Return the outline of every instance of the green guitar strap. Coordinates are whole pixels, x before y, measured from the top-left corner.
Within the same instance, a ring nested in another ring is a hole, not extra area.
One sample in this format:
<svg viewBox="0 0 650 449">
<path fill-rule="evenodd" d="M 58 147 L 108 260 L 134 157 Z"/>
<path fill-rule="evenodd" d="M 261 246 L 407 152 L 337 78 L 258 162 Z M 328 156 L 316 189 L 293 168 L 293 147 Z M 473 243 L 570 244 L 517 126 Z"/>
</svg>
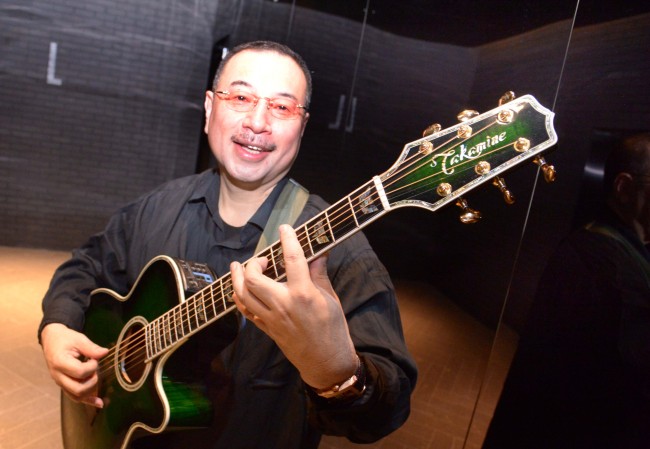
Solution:
<svg viewBox="0 0 650 449">
<path fill-rule="evenodd" d="M 302 186 L 292 179 L 289 179 L 279 196 L 266 224 L 262 235 L 260 238 L 255 251 L 255 255 L 265 248 L 274 243 L 279 239 L 279 231 L 278 229 L 281 224 L 289 224 L 293 225 L 296 220 L 302 211 L 309 197 L 309 192 Z"/>
</svg>

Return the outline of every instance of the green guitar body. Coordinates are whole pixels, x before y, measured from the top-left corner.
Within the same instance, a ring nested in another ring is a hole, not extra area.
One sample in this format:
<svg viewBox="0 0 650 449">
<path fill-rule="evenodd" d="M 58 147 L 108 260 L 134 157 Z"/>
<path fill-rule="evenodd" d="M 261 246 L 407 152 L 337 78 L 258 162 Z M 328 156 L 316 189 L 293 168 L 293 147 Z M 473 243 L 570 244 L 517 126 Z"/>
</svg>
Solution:
<svg viewBox="0 0 650 449">
<path fill-rule="evenodd" d="M 73 401 L 62 394 L 61 411 L 63 444 L 65 449 L 113 449 L 130 447 L 130 442 L 144 435 L 157 434 L 165 431 L 209 426 L 212 419 L 212 403 L 204 394 L 205 386 L 187 382 L 187 364 L 190 357 L 189 345 L 183 340 L 159 357 L 147 362 L 142 357 L 126 362 L 121 361 L 117 351 L 104 359 L 111 367 L 100 366 L 100 380 L 99 395 L 104 401 L 104 408 L 100 409 Z M 175 260 L 162 256 L 152 260 L 143 271 L 132 290 L 125 298 L 106 289 L 95 290 L 92 294 L 90 307 L 86 314 L 84 334 L 97 344 L 109 348 L 119 346 L 122 338 L 141 329 L 146 324 L 185 300 L 181 275 Z"/>
</svg>

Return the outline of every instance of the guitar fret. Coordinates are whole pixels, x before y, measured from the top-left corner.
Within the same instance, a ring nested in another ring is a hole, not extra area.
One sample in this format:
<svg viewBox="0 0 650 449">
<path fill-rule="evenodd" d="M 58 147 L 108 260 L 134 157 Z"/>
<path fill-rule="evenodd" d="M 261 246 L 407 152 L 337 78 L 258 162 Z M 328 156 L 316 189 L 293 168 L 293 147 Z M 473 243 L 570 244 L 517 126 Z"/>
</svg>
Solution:
<svg viewBox="0 0 650 449">
<path fill-rule="evenodd" d="M 147 359 L 151 359 L 153 356 L 154 352 L 151 344 L 150 331 L 150 327 L 149 325 L 144 327 L 145 341 L 146 353 Z"/>
<path fill-rule="evenodd" d="M 184 337 L 184 334 L 182 326 L 182 316 L 180 313 L 180 308 L 178 307 L 174 309 L 174 320 L 176 337 L 177 341 L 178 341 Z"/>
<path fill-rule="evenodd" d="M 200 323 L 199 321 L 200 311 L 198 310 L 196 298 L 193 302 L 192 300 L 191 303 L 193 319 L 194 326 L 192 330 L 194 330 L 199 327 Z"/>
<path fill-rule="evenodd" d="M 157 322 L 157 327 L 158 333 L 157 337 L 159 346 L 161 352 L 165 349 L 166 345 L 165 346 L 164 331 L 164 326 L 163 328 L 164 323 L 162 319 L 158 319 Z"/>
<path fill-rule="evenodd" d="M 227 297 L 224 289 L 223 278 L 220 278 L 220 283 L 221 297 L 223 306 L 223 310 L 225 311 L 227 307 L 226 306 L 226 301 Z"/>
<path fill-rule="evenodd" d="M 159 333 L 159 322 L 160 321 L 156 320 L 152 322 L 153 328 L 153 337 L 154 349 L 154 353 L 157 354 L 160 352 Z"/>
<path fill-rule="evenodd" d="M 205 304 L 205 299 L 206 299 L 204 291 L 202 289 L 200 296 L 200 309 L 202 316 L 203 323 L 206 323 L 208 320 L 206 302 Z"/>
<path fill-rule="evenodd" d="M 174 308 L 170 310 L 169 322 L 170 328 L 170 338 L 175 342 L 179 341 L 177 330 L 176 317 L 175 312 L 175 308 Z M 172 338 L 172 334 L 173 332 L 173 336 Z"/>
<path fill-rule="evenodd" d="M 278 278 L 282 272 L 278 267 L 281 266 L 282 262 L 280 259 L 279 263 L 276 259 L 276 254 L 280 254 L 281 256 L 281 247 L 277 244 L 268 248 L 254 257 L 262 257 L 266 258 L 269 262 L 266 268 L 263 273 L 268 277 L 274 279 Z M 276 253 L 276 248 L 279 247 L 279 251 Z"/>
<path fill-rule="evenodd" d="M 348 197 L 348 201 L 341 201 L 334 207 L 337 207 L 337 215 L 336 222 L 333 226 L 337 240 L 345 237 L 356 231 L 360 226 L 355 214 L 351 201 L 350 201 Z"/>
<path fill-rule="evenodd" d="M 357 219 L 352 202 L 350 196 L 345 197 L 347 198 L 348 203 L 352 216 L 354 219 L 356 226 L 357 227 L 361 226 L 360 225 Z"/>
<path fill-rule="evenodd" d="M 212 318 L 217 318 L 218 314 L 216 307 L 215 298 L 214 283 L 210 285 L 210 301 L 212 313 L 213 314 Z"/>
<path fill-rule="evenodd" d="M 167 347 L 167 340 L 165 330 L 165 316 L 163 313 L 158 319 L 159 334 L 160 336 L 161 346 L 163 349 Z"/>
<path fill-rule="evenodd" d="M 227 279 L 228 283 L 225 288 L 224 298 L 229 302 L 233 302 L 232 297 L 234 293 L 233 291 L 232 282 L 230 276 Z M 224 312 L 227 308 L 226 303 L 224 300 Z"/>
<path fill-rule="evenodd" d="M 328 232 L 333 240 L 332 243 L 336 243 L 336 239 L 333 233 L 332 228 L 330 221 L 329 215 L 327 210 L 325 210 L 323 215 L 324 215 L 326 221 L 327 227 L 328 228 L 326 232 Z"/>
<path fill-rule="evenodd" d="M 273 245 L 270 252 L 271 256 L 271 266 L 275 273 L 275 279 L 279 278 L 284 272 L 284 262 L 282 252 L 282 247 L 278 245 Z M 279 256 L 280 260 L 276 260 L 276 255 Z M 276 247 L 278 250 L 278 252 L 275 251 Z"/>
<path fill-rule="evenodd" d="M 315 255 L 306 227 L 302 225 L 296 232 L 299 242 L 301 242 L 301 246 L 306 257 L 308 258 Z M 302 242 L 306 240 L 308 248 L 306 248 Z"/>
<path fill-rule="evenodd" d="M 191 325 L 191 320 L 189 306 L 191 305 L 186 302 L 182 304 L 182 309 L 183 313 L 182 320 L 184 332 L 185 336 L 186 335 L 190 334 L 192 330 Z"/>
<path fill-rule="evenodd" d="M 171 346 L 173 342 L 171 338 L 170 331 L 169 315 L 167 313 L 163 315 L 162 316 L 163 326 L 164 332 L 163 334 L 165 343 L 165 347 Z"/>
<path fill-rule="evenodd" d="M 150 329 L 149 341 L 150 343 L 152 356 L 158 353 L 156 346 L 156 339 L 155 332 L 156 328 L 155 321 L 148 326 L 147 326 L 149 331 Z"/>
</svg>

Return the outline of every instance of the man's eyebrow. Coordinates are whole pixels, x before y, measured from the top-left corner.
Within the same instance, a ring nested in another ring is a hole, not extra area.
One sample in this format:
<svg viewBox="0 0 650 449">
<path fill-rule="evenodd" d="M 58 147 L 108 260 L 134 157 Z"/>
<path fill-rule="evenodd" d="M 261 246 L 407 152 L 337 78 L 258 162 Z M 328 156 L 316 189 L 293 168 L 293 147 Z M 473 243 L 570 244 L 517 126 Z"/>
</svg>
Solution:
<svg viewBox="0 0 650 449">
<path fill-rule="evenodd" d="M 236 80 L 230 83 L 231 88 L 232 87 L 239 87 L 243 86 L 244 87 L 253 88 L 253 86 L 249 83 L 243 80 Z M 293 94 L 289 92 L 279 92 L 273 97 L 283 97 L 290 98 L 298 102 L 298 98 Z"/>
<path fill-rule="evenodd" d="M 252 87 L 248 82 L 241 80 L 236 80 L 232 82 L 231 81 L 230 86 L 239 86 Z"/>
</svg>

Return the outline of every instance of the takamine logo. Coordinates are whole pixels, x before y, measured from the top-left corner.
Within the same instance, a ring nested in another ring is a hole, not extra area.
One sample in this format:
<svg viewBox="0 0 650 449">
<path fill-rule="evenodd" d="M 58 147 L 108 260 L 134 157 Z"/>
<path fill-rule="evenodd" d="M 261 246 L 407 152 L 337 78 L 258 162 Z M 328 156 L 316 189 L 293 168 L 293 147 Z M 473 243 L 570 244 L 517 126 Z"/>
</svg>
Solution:
<svg viewBox="0 0 650 449">
<path fill-rule="evenodd" d="M 442 172 L 446 174 L 452 174 L 454 171 L 454 167 L 466 161 L 479 158 L 485 150 L 497 145 L 506 139 L 506 131 L 493 136 L 486 136 L 485 139 L 470 147 L 463 143 L 458 147 L 433 156 L 430 166 L 436 168 L 439 162 L 435 159 L 440 158 L 440 164 Z"/>
</svg>

